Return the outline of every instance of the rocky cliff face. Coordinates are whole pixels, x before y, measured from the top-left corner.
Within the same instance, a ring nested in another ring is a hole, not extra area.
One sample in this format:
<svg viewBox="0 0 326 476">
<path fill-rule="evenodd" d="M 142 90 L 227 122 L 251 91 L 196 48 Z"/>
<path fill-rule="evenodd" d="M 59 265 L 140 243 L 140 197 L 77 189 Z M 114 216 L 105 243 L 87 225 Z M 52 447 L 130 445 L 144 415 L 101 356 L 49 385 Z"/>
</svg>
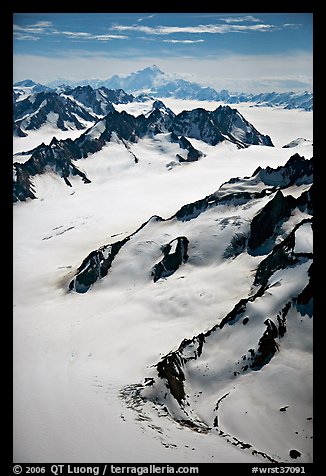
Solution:
<svg viewBox="0 0 326 476">
<path fill-rule="evenodd" d="M 36 148 L 30 159 L 23 163 L 14 163 L 13 201 L 23 201 L 29 198 L 36 198 L 33 192 L 32 177 L 44 173 L 50 169 L 64 179 L 65 183 L 70 187 L 69 176 L 80 176 L 84 183 L 90 182 L 86 175 L 77 168 L 72 162 L 73 159 L 81 158 L 81 151 L 71 139 L 60 141 L 54 138 L 48 146 L 41 146 Z"/>
<path fill-rule="evenodd" d="M 85 109 L 85 108 L 71 100 L 70 98 L 61 96 L 53 91 L 46 91 L 29 96 L 25 99 L 14 103 L 14 109 L 13 113 L 15 125 L 26 131 L 32 130 L 36 130 L 47 124 L 51 124 L 61 130 L 65 131 L 72 128 L 80 130 L 85 129 L 85 125 L 81 121 L 86 121 L 95 122 L 96 116 Z"/>
<path fill-rule="evenodd" d="M 273 146 L 272 142 L 269 136 L 262 135 L 235 109 L 233 109 L 228 106 L 219 106 L 216 110 L 211 112 L 200 108 L 189 111 L 184 111 L 177 115 L 173 123 L 172 130 L 175 134 L 194 138 L 203 141 L 212 145 L 216 145 L 224 140 L 228 140 L 236 144 L 240 147 L 246 147 L 249 145 L 260 145 Z"/>
<path fill-rule="evenodd" d="M 283 220 L 289 217 L 296 202 L 294 198 L 290 195 L 285 197 L 279 189 L 272 199 L 265 206 L 253 219 L 251 223 L 250 236 L 249 235 L 248 245 L 251 250 L 255 250 L 274 234 L 276 225 L 277 225 Z"/>
<path fill-rule="evenodd" d="M 73 89 L 70 89 L 65 92 L 78 101 L 78 102 L 91 109 L 96 115 L 101 116 L 105 115 L 114 110 L 114 106 L 111 104 L 125 104 L 134 100 L 134 96 L 126 93 L 121 89 L 114 90 L 103 87 L 94 90 L 90 85 L 86 86 L 79 86 Z"/>
<path fill-rule="evenodd" d="M 154 282 L 161 278 L 167 277 L 171 275 L 178 269 L 180 265 L 188 260 L 188 246 L 189 242 L 186 237 L 179 237 L 162 247 L 163 256 L 162 260 L 153 267 L 152 274 Z"/>
</svg>

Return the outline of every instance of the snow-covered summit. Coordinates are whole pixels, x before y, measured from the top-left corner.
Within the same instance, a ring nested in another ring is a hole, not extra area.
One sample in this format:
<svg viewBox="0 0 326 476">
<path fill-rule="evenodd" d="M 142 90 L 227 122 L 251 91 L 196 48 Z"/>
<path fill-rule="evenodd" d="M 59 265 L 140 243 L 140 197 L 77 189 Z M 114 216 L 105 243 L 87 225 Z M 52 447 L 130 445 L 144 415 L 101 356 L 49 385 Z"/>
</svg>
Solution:
<svg viewBox="0 0 326 476">
<path fill-rule="evenodd" d="M 301 137 L 293 140 L 283 146 L 283 148 L 292 148 L 303 145 L 312 145 L 312 141 Z"/>
</svg>

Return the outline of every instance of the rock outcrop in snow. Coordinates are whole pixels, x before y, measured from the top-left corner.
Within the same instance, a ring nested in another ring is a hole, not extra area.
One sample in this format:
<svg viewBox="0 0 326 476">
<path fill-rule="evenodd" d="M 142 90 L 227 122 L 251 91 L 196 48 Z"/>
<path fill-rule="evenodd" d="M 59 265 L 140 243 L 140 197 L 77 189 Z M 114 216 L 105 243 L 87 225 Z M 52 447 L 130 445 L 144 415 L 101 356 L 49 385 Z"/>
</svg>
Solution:
<svg viewBox="0 0 326 476">
<path fill-rule="evenodd" d="M 188 246 L 189 242 L 186 237 L 179 237 L 169 243 L 162 246 L 163 257 L 162 260 L 153 267 L 152 274 L 155 283 L 158 279 L 167 277 L 171 275 L 178 269 L 180 265 L 188 260 Z"/>
</svg>

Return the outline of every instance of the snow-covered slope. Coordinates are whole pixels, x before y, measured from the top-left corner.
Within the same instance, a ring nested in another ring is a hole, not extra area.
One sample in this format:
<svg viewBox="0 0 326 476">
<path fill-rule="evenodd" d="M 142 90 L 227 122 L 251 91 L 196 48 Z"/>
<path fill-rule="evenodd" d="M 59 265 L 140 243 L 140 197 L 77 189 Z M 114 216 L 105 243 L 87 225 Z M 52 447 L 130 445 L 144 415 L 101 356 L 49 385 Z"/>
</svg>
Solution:
<svg viewBox="0 0 326 476">
<path fill-rule="evenodd" d="M 299 146 L 297 145 L 302 145 L 307 144 L 308 146 L 310 142 L 311 143 L 313 142 L 309 140 L 304 138 L 298 138 L 291 141 L 287 144 L 282 147 L 287 148 L 291 148 Z"/>
<path fill-rule="evenodd" d="M 174 298 L 184 296 L 183 304 L 187 309 L 193 302 L 182 292 L 189 282 L 199 282 L 199 275 L 210 275 L 215 283 L 220 283 L 222 275 L 226 276 L 254 268 L 252 285 L 232 309 L 230 295 L 230 312 L 209 329 L 192 338 L 183 340 L 178 349 L 164 356 L 157 365 L 157 375 L 150 371 L 140 395 L 160 405 L 160 412 L 171 415 L 181 424 L 205 433 L 216 433 L 254 454 L 259 454 L 271 461 L 291 461 L 294 449 L 302 461 L 312 461 L 312 376 L 312 286 L 311 282 L 312 244 L 312 198 L 309 188 L 312 182 L 312 163 L 297 155 L 277 169 L 259 169 L 251 178 L 234 180 L 225 184 L 215 193 L 198 202 L 184 206 L 169 220 L 154 216 L 132 234 L 92 252 L 84 259 L 68 288 L 79 293 L 92 292 L 92 286 L 99 280 L 105 280 L 104 288 L 121 284 L 127 287 L 137 289 L 166 278 L 173 281 Z M 260 410 L 256 408 L 257 404 L 254 394 L 258 395 Z M 228 396 L 228 403 L 219 404 Z M 294 185 L 296 199 L 291 193 Z M 284 177 L 276 183 L 275 177 Z"/>
<path fill-rule="evenodd" d="M 42 166 L 43 160 L 52 159 L 47 171 L 32 176 L 33 188 L 38 199 L 14 203 L 14 459 L 18 462 L 218 462 L 246 462 L 293 461 L 293 450 L 301 453 L 296 462 L 311 461 L 311 329 L 309 280 L 311 256 L 311 162 L 300 157 L 304 151 L 306 159 L 312 157 L 312 145 L 300 143 L 291 149 L 254 144 L 242 149 L 229 140 L 214 145 L 191 137 L 173 136 L 172 132 L 146 133 L 133 142 L 126 139 L 124 121 L 135 124 L 125 113 L 115 130 L 108 128 L 109 141 L 96 151 L 76 160 L 68 155 L 74 150 L 73 142 L 55 141 L 47 148 L 40 146 L 31 164 Z M 157 363 L 166 361 L 171 352 L 181 352 L 186 361 L 182 367 L 190 417 L 182 415 L 183 409 L 167 387 L 168 379 L 159 377 Z M 249 368 L 250 348 L 259 359 L 260 340 L 273 325 L 263 324 L 268 319 L 274 322 L 279 335 L 272 338 L 280 346 L 267 364 L 258 369 Z M 103 132 L 100 119 L 95 127 L 82 134 L 79 144 L 98 143 Z M 152 127 L 156 122 L 147 121 L 153 112 L 158 116 L 160 128 L 169 117 L 160 103 L 139 122 Z M 60 165 L 62 171 L 75 166 L 92 182 L 86 184 L 72 173 L 68 176 L 69 187 L 56 171 Z M 192 148 L 204 154 L 193 163 L 183 163 L 177 156 L 187 157 Z M 197 347 L 195 337 L 207 333 L 198 359 L 190 359 Z M 90 285 L 85 292 L 76 292 L 76 283 L 85 284 L 86 275 Z M 242 305 L 247 313 L 236 320 Z M 274 114 L 269 110 L 271 125 L 275 127 Z M 291 307 L 282 312 L 284 305 L 290 301 Z M 248 435 L 248 421 L 254 431 Z"/>
</svg>

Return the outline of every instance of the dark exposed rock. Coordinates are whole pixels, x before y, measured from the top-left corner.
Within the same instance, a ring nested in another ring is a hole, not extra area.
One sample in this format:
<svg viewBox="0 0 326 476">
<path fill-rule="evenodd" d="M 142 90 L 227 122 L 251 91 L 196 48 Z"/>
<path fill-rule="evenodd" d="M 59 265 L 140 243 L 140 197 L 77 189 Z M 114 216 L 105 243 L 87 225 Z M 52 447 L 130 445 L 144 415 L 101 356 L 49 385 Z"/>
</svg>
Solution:
<svg viewBox="0 0 326 476">
<path fill-rule="evenodd" d="M 312 215 L 313 213 L 313 195 L 314 185 L 312 184 L 309 189 L 301 194 L 297 199 L 297 206 L 300 210 L 308 213 Z"/>
<path fill-rule="evenodd" d="M 76 292 L 83 293 L 87 292 L 92 285 L 98 280 L 106 276 L 112 265 L 112 263 L 122 247 L 136 234 L 148 224 L 151 220 L 162 221 L 161 217 L 155 215 L 145 222 L 134 232 L 122 240 L 109 244 L 103 246 L 96 250 L 93 250 L 83 261 L 77 270 L 76 275 L 69 285 L 69 290 L 75 290 Z"/>
<path fill-rule="evenodd" d="M 309 281 L 305 288 L 302 291 L 294 300 L 296 307 L 301 314 L 302 315 L 308 314 L 311 318 L 313 314 L 313 262 L 309 268 L 308 273 L 309 277 Z"/>
<path fill-rule="evenodd" d="M 301 453 L 297 450 L 294 449 L 290 450 L 289 454 L 292 459 L 296 459 L 301 456 Z"/>
<path fill-rule="evenodd" d="M 186 362 L 190 360 L 195 360 L 201 356 L 202 351 L 205 340 L 205 335 L 202 333 L 192 339 L 184 339 L 181 343 L 177 351 L 171 352 L 160 360 L 161 361 L 156 365 L 159 377 L 167 381 L 167 385 L 170 390 L 173 397 L 177 400 L 179 404 L 183 404 L 185 397 L 184 383 L 185 377 L 184 373 L 182 369 Z M 192 353 L 185 358 L 182 355 L 183 350 L 191 344 L 192 346 Z"/>
<path fill-rule="evenodd" d="M 270 138 L 261 134 L 247 121 L 243 117 L 238 111 L 227 106 L 220 106 L 214 111 L 207 111 L 201 108 L 195 109 L 191 111 L 184 111 L 176 116 L 171 129 L 176 135 L 181 135 L 201 140 L 210 144 L 215 145 L 225 140 L 235 143 L 240 147 L 245 147 L 252 144 L 273 146 Z"/>
<path fill-rule="evenodd" d="M 229 392 L 225 394 L 220 398 L 219 398 L 215 406 L 214 411 L 218 411 L 220 404 L 230 393 L 231 392 Z M 218 416 L 217 414 L 214 418 L 213 422 L 213 426 L 216 427 L 218 427 Z"/>
<path fill-rule="evenodd" d="M 157 264 L 153 267 L 152 274 L 154 282 L 161 278 L 167 277 L 171 275 L 178 269 L 180 265 L 188 260 L 188 246 L 189 242 L 186 237 L 179 237 L 173 240 L 162 248 L 164 256 L 162 260 Z M 172 244 L 176 241 L 175 251 L 171 254 Z"/>
<path fill-rule="evenodd" d="M 185 397 L 184 385 L 183 384 L 185 377 L 182 369 L 183 365 L 183 361 L 181 357 L 176 353 L 178 352 L 173 352 L 167 356 L 161 361 L 157 365 L 158 376 L 162 379 L 166 379 L 168 388 L 169 388 L 172 395 L 178 402 L 180 405 Z"/>
<path fill-rule="evenodd" d="M 275 226 L 282 220 L 289 217 L 296 202 L 292 195 L 284 196 L 280 190 L 278 190 L 275 195 L 252 220 L 250 230 L 250 235 L 248 241 L 248 246 L 251 250 L 255 250 L 274 234 Z"/>
<path fill-rule="evenodd" d="M 175 113 L 169 108 L 160 100 L 155 100 L 152 105 L 153 109 L 157 109 L 163 112 L 167 115 L 173 118 L 174 116 L 175 118 Z"/>
<path fill-rule="evenodd" d="M 177 158 L 178 158 L 180 162 L 192 162 L 196 161 L 201 157 L 205 155 L 202 152 L 198 150 L 193 147 L 189 140 L 182 136 L 180 138 L 173 133 L 171 133 L 171 142 L 175 142 L 179 144 L 181 148 L 186 150 L 188 151 L 187 156 L 186 158 L 183 157 L 178 154 L 177 153 Z"/>
<path fill-rule="evenodd" d="M 234 324 L 241 318 L 243 314 L 246 310 L 246 305 L 249 299 L 243 298 L 235 305 L 231 312 L 228 313 L 222 320 L 219 326 L 221 330 L 223 328 L 225 324 L 233 325 Z"/>
<path fill-rule="evenodd" d="M 275 340 L 278 336 L 278 332 L 277 328 L 272 320 L 268 319 L 265 322 L 267 328 L 259 341 L 258 348 L 257 352 L 256 352 L 252 362 L 250 365 L 250 368 L 255 371 L 259 370 L 270 361 L 277 350 L 279 350 L 279 346 Z"/>
<path fill-rule="evenodd" d="M 179 136 L 185 136 L 201 140 L 212 145 L 216 145 L 226 139 L 221 132 L 214 124 L 211 120 L 211 113 L 202 108 L 198 108 L 191 111 L 184 111 L 178 114 L 173 122 L 172 131 L 175 134 Z"/>
<path fill-rule="evenodd" d="M 129 241 L 130 237 L 128 237 L 123 240 L 116 242 L 111 245 L 104 246 L 97 250 L 93 251 L 85 258 L 80 266 L 74 279 L 69 283 L 69 290 L 74 290 L 80 293 L 86 293 L 94 282 L 106 276 L 110 268 L 115 257 L 126 242 Z"/>
<path fill-rule="evenodd" d="M 227 259 L 230 258 L 234 258 L 241 254 L 246 248 L 247 244 L 248 237 L 246 234 L 240 233 L 236 233 L 232 238 L 230 243 L 226 249 L 225 250 L 223 257 Z"/>
<path fill-rule="evenodd" d="M 13 185 L 13 201 L 23 201 L 29 198 L 36 198 L 31 187 L 31 177 L 44 173 L 50 169 L 63 178 L 67 182 L 67 178 L 71 175 L 76 176 L 80 176 L 85 183 L 90 183 L 90 181 L 83 172 L 78 169 L 71 161 L 81 157 L 80 149 L 76 146 L 75 142 L 70 139 L 59 141 L 53 137 L 50 145 L 42 147 L 36 148 L 29 160 L 24 163 L 14 163 L 14 167 L 16 174 L 16 178 Z"/>
<path fill-rule="evenodd" d="M 261 197 L 265 194 L 265 191 L 259 192 L 255 192 L 251 193 L 244 191 L 246 192 L 238 192 L 226 194 L 219 196 L 218 192 L 212 194 L 204 198 L 189 204 L 182 206 L 172 218 L 174 217 L 182 221 L 188 221 L 198 217 L 199 215 L 207 209 L 220 205 L 226 205 L 230 203 L 234 205 L 242 205 L 250 200 Z"/>
<path fill-rule="evenodd" d="M 281 191 L 278 191 L 273 198 L 254 218 L 252 227 L 251 247 L 263 242 L 274 233 L 274 227 L 281 221 L 290 215 L 295 206 L 307 211 L 308 213 L 312 212 L 312 192 L 310 188 L 308 191 L 302 193 L 298 199 L 294 199 L 291 195 L 284 197 Z M 241 205 L 252 199 L 260 198 L 266 195 L 267 191 L 265 188 L 260 192 L 229 192 L 226 188 L 227 185 L 240 182 L 239 178 L 230 180 L 222 185 L 218 191 L 192 203 L 182 206 L 173 217 L 183 221 L 187 221 L 197 217 L 206 210 L 215 206 L 231 203 L 235 205 Z M 225 257 L 227 258 L 236 256 L 244 250 L 247 244 L 247 236 L 236 234 L 225 251 Z M 286 165 L 276 169 L 270 169 L 271 173 L 277 171 L 278 177 L 283 174 L 287 177 L 287 181 L 284 181 L 284 186 L 295 180 L 291 175 L 291 169 L 295 174 L 296 181 L 303 179 L 299 172 L 291 167 L 291 158 Z M 307 171 L 305 167 L 299 168 L 307 179 L 307 183 L 311 183 L 312 178 L 311 174 L 308 179 L 305 173 L 308 173 L 312 166 L 312 160 L 308 161 L 301 158 L 309 170 Z M 172 140 L 176 141 L 176 136 L 172 134 Z M 259 168 L 260 171 L 266 170 Z"/>
<path fill-rule="evenodd" d="M 281 312 L 277 315 L 278 327 L 278 333 L 280 338 L 284 337 L 285 334 L 287 329 L 286 328 L 286 316 L 288 313 L 291 307 L 291 302 L 288 302 L 284 307 Z"/>
<path fill-rule="evenodd" d="M 47 123 L 49 114 L 57 114 L 56 123 L 57 127 L 62 130 L 68 130 L 65 124 L 65 121 L 73 124 L 75 128 L 81 130 L 86 128 L 79 120 L 95 122 L 96 117 L 88 112 L 85 108 L 77 104 L 69 98 L 61 96 L 54 91 L 43 91 L 39 93 L 22 100 L 14 103 L 13 117 L 16 125 L 25 130 L 39 129 L 43 125 Z"/>
<path fill-rule="evenodd" d="M 29 173 L 27 169 L 21 166 L 21 164 L 16 163 L 13 165 L 14 173 L 15 177 L 13 183 L 13 202 L 24 201 L 28 198 L 34 199 L 35 198 L 33 186 L 32 182 L 31 182 Z"/>
<path fill-rule="evenodd" d="M 214 123 L 219 129 L 223 135 L 227 135 L 231 141 L 235 142 L 239 141 L 243 144 L 248 145 L 258 145 L 273 146 L 272 142 L 269 136 L 260 134 L 255 127 L 246 120 L 237 109 L 233 109 L 228 106 L 219 106 L 216 110 L 211 113 L 214 119 Z M 241 134 L 239 135 L 239 130 L 241 130 Z"/>
<path fill-rule="evenodd" d="M 164 106 L 164 108 L 160 108 L 160 101 L 155 101 L 153 111 L 149 114 L 144 122 L 143 126 L 140 130 L 142 135 L 151 134 L 155 135 L 156 134 L 169 132 L 173 122 L 175 115 L 172 111 Z M 137 116 L 140 118 L 142 116 Z"/>
<path fill-rule="evenodd" d="M 285 406 L 280 408 L 279 411 L 284 412 L 286 412 L 288 407 L 290 406 L 287 405 Z"/>
<path fill-rule="evenodd" d="M 257 269 L 254 282 L 254 285 L 261 285 L 261 293 L 263 292 L 270 276 L 277 270 L 286 268 L 288 266 L 293 265 L 297 262 L 299 258 L 295 252 L 294 254 L 295 240 L 295 234 L 298 228 L 305 223 L 311 223 L 313 219 L 305 219 L 296 225 L 289 235 L 280 243 L 275 246 L 270 254 L 265 259 L 261 261 Z"/>
<path fill-rule="evenodd" d="M 274 185 L 283 188 L 295 184 L 299 185 L 306 183 L 311 183 L 313 178 L 313 160 L 311 159 L 307 160 L 302 156 L 296 153 L 288 160 L 284 166 L 280 166 L 275 169 L 268 166 L 265 169 L 257 168 L 253 175 L 259 174 L 258 175 L 261 181 L 267 185 Z"/>
<path fill-rule="evenodd" d="M 114 110 L 112 103 L 118 104 L 122 103 L 125 104 L 134 100 L 134 96 L 125 92 L 121 89 L 114 90 L 101 87 L 97 89 L 93 89 L 91 86 L 87 85 L 88 86 L 78 86 L 73 89 L 69 88 L 68 92 L 70 96 L 74 97 L 77 101 L 87 107 L 91 108 L 94 113 L 98 115 L 105 115 Z"/>
<path fill-rule="evenodd" d="M 13 136 L 16 137 L 26 137 L 27 135 L 14 121 L 13 123 Z"/>
</svg>

